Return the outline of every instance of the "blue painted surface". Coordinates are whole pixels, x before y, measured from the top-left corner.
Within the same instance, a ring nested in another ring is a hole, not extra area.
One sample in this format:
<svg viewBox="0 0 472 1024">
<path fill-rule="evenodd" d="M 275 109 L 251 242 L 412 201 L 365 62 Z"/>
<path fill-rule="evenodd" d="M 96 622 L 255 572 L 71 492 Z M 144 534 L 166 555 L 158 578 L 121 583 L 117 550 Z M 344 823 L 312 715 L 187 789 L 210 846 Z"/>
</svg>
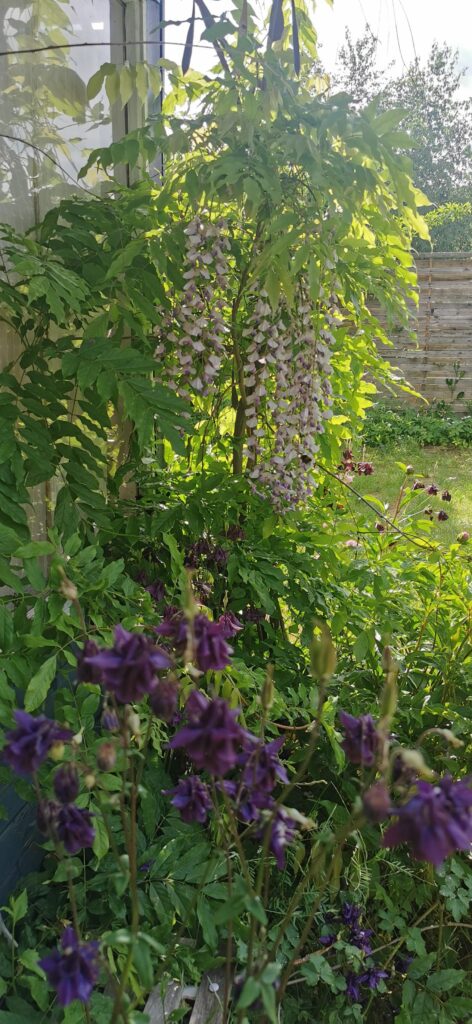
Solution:
<svg viewBox="0 0 472 1024">
<path fill-rule="evenodd" d="M 29 872 L 38 868 L 44 853 L 39 844 L 41 839 L 36 827 L 36 809 L 34 804 L 25 804 L 15 793 L 11 787 L 5 786 L 0 788 L 0 802 L 6 810 L 8 817 L 0 821 L 0 905 L 4 905 L 22 878 Z"/>
</svg>

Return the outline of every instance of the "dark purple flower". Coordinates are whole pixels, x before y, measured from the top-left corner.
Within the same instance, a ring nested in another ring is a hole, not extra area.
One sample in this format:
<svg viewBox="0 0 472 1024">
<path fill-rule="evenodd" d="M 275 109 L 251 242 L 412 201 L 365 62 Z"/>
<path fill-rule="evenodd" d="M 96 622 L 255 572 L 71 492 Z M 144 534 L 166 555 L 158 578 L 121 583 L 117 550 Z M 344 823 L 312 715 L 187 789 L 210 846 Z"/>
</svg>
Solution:
<svg viewBox="0 0 472 1024">
<path fill-rule="evenodd" d="M 351 945 L 355 946 L 367 955 L 372 954 L 372 948 L 370 938 L 374 931 L 367 929 L 363 929 L 355 925 L 351 930 L 349 937 L 349 941 Z"/>
<path fill-rule="evenodd" d="M 236 524 L 231 524 L 226 531 L 226 535 L 227 539 L 237 542 L 243 540 L 245 536 L 244 530 L 240 526 Z"/>
<path fill-rule="evenodd" d="M 359 980 L 360 984 L 367 985 L 372 990 L 376 990 L 379 986 L 381 980 L 388 977 L 388 973 L 387 972 L 376 967 L 370 967 L 360 976 Z"/>
<path fill-rule="evenodd" d="M 290 844 L 293 839 L 297 829 L 296 823 L 287 810 L 283 807 L 278 807 L 273 819 L 271 826 L 270 849 L 274 856 L 279 870 L 283 869 L 285 865 L 285 847 Z"/>
<path fill-rule="evenodd" d="M 398 973 L 405 974 L 410 966 L 414 959 L 413 955 L 404 955 L 396 958 L 395 963 L 395 968 Z"/>
<path fill-rule="evenodd" d="M 183 748 L 198 769 L 207 771 L 213 775 L 224 775 L 237 764 L 238 750 L 245 733 L 236 721 L 239 710 L 231 710 L 225 700 L 217 698 L 210 701 L 200 692 L 194 691 L 187 702 L 186 708 L 188 723 L 174 736 L 169 745 L 172 749 Z"/>
<path fill-rule="evenodd" d="M 201 559 L 209 556 L 212 552 L 212 547 L 208 539 L 204 537 L 200 537 L 190 548 L 185 558 L 185 565 L 190 568 L 197 568 Z"/>
<path fill-rule="evenodd" d="M 356 928 L 358 926 L 362 911 L 362 908 L 347 901 L 342 905 L 341 916 L 343 923 L 352 928 Z"/>
<path fill-rule="evenodd" d="M 223 567 L 227 564 L 228 560 L 229 554 L 227 550 L 220 546 L 216 546 L 213 550 L 211 554 L 211 559 L 218 567 Z"/>
<path fill-rule="evenodd" d="M 389 815 L 391 808 L 391 802 L 389 793 L 387 788 L 383 782 L 379 781 L 368 788 L 363 795 L 363 807 L 366 818 L 372 822 L 378 823 L 383 821 Z"/>
<path fill-rule="evenodd" d="M 441 499 L 446 502 L 450 502 L 452 500 L 452 496 L 450 492 L 446 490 L 441 494 Z"/>
<path fill-rule="evenodd" d="M 15 772 L 21 775 L 26 775 L 34 773 L 46 759 L 52 747 L 56 744 L 70 739 L 72 735 L 71 731 L 42 715 L 35 717 L 24 711 L 18 710 L 14 712 L 16 728 L 6 733 L 6 744 L 3 751 L 3 758 Z"/>
<path fill-rule="evenodd" d="M 375 528 L 378 533 L 382 533 L 385 532 L 386 528 L 385 524 L 381 522 L 376 522 L 375 524 Z"/>
<path fill-rule="evenodd" d="M 358 475 L 372 475 L 374 471 L 374 468 L 371 462 L 359 462 L 357 467 Z"/>
<path fill-rule="evenodd" d="M 335 933 L 331 933 L 329 934 L 323 935 L 319 937 L 319 941 L 322 946 L 325 947 L 332 945 L 336 940 L 337 937 Z"/>
<path fill-rule="evenodd" d="M 172 680 L 163 680 L 158 682 L 150 695 L 150 703 L 153 713 L 161 720 L 167 723 L 172 723 L 176 714 L 178 705 L 178 686 L 176 682 Z"/>
<path fill-rule="evenodd" d="M 222 635 L 225 639 L 229 639 L 236 635 L 240 631 L 244 628 L 242 623 L 237 618 L 235 614 L 231 611 L 227 611 L 219 617 L 218 623 Z"/>
<path fill-rule="evenodd" d="M 353 1002 L 358 1002 L 360 997 L 360 990 L 361 976 L 357 976 L 350 971 L 345 977 L 346 979 L 346 997 Z"/>
<path fill-rule="evenodd" d="M 68 853 L 73 854 L 84 848 L 92 846 L 95 836 L 95 832 L 92 826 L 91 815 L 89 811 L 85 809 L 81 809 L 72 804 L 65 804 L 59 810 L 57 816 L 57 835 L 59 840 L 63 842 L 65 848 Z"/>
<path fill-rule="evenodd" d="M 439 491 L 439 490 L 438 486 L 433 483 L 426 488 L 426 493 L 430 495 L 437 495 Z"/>
<path fill-rule="evenodd" d="M 271 793 L 279 779 L 285 783 L 289 782 L 285 768 L 279 760 L 278 753 L 284 742 L 284 737 L 280 737 L 267 744 L 263 744 L 259 741 L 248 738 L 246 744 L 246 749 L 240 757 L 239 762 L 244 765 L 242 776 L 242 782 L 249 791 L 258 790 L 267 793 Z"/>
<path fill-rule="evenodd" d="M 75 765 L 67 763 L 61 766 L 56 773 L 54 777 L 54 791 L 61 804 L 72 803 L 78 795 L 80 786 L 79 781 L 79 776 Z"/>
<path fill-rule="evenodd" d="M 45 971 L 49 984 L 55 989 L 60 1005 L 65 1007 L 75 1000 L 79 1000 L 85 1003 L 89 1000 L 98 977 L 99 971 L 98 956 L 99 942 L 80 942 L 72 927 L 67 927 L 63 933 L 61 940 L 61 950 L 57 949 L 48 955 L 39 960 L 39 966 Z"/>
<path fill-rule="evenodd" d="M 171 640 L 177 647 L 185 644 L 187 633 L 187 622 L 183 613 L 177 606 L 169 605 L 165 607 L 163 618 L 159 624 L 153 628 L 158 635 Z"/>
<path fill-rule="evenodd" d="M 265 619 L 265 613 L 263 610 L 256 608 L 250 605 L 243 613 L 242 617 L 245 622 L 255 623 L 256 624 L 260 622 Z"/>
<path fill-rule="evenodd" d="M 155 580 L 147 585 L 145 588 L 155 602 L 159 602 L 163 600 L 165 596 L 165 586 L 163 582 L 159 580 Z"/>
<path fill-rule="evenodd" d="M 438 521 L 447 521 L 449 517 L 447 513 L 443 510 L 441 510 L 437 513 L 437 517 Z"/>
<path fill-rule="evenodd" d="M 196 664 L 203 673 L 210 670 L 217 671 L 224 670 L 230 663 L 230 657 L 232 650 L 228 645 L 219 623 L 211 621 L 204 615 L 199 614 L 194 618 L 193 627 L 196 651 Z"/>
<path fill-rule="evenodd" d="M 57 802 L 50 800 L 42 800 L 38 805 L 36 817 L 38 829 L 42 834 L 46 835 L 50 838 L 54 838 L 55 834 L 57 816 L 60 806 Z"/>
<path fill-rule="evenodd" d="M 342 727 L 345 733 L 344 739 L 341 745 L 349 760 L 354 764 L 360 764 L 369 767 L 374 764 L 379 742 L 374 720 L 371 715 L 362 715 L 357 718 L 344 711 L 340 711 L 339 718 Z"/>
<path fill-rule="evenodd" d="M 155 646 L 150 639 L 143 634 L 129 632 L 121 626 L 116 626 L 113 648 L 100 651 L 99 654 L 85 659 L 86 663 L 100 669 L 104 684 L 115 696 L 118 701 L 126 704 L 139 700 L 154 687 L 157 673 L 170 667 L 171 661 L 166 651 Z"/>
<path fill-rule="evenodd" d="M 172 796 L 171 802 L 179 811 L 182 820 L 188 823 L 195 822 L 203 824 L 207 821 L 208 815 L 212 807 L 212 802 L 206 785 L 196 776 L 187 776 L 180 779 L 176 788 L 165 792 L 168 795 Z"/>
<path fill-rule="evenodd" d="M 101 683 L 102 677 L 100 669 L 89 663 L 88 659 L 97 655 L 101 652 L 95 641 L 88 639 L 84 643 L 83 649 L 77 654 L 77 678 L 79 682 L 87 683 L 91 683 L 99 685 Z"/>
<path fill-rule="evenodd" d="M 413 491 L 422 490 L 420 489 L 425 489 L 426 485 L 423 481 L 416 480 L 413 485 L 412 488 Z"/>
<path fill-rule="evenodd" d="M 450 775 L 446 775 L 436 784 L 421 781 L 417 783 L 417 790 L 414 796 L 405 804 L 394 809 L 397 821 L 389 827 L 383 838 L 383 847 L 392 847 L 406 842 L 414 859 L 428 861 L 438 868 L 450 854 L 461 850 L 469 851 L 472 844 L 472 790 L 467 779 L 454 781 Z"/>
</svg>

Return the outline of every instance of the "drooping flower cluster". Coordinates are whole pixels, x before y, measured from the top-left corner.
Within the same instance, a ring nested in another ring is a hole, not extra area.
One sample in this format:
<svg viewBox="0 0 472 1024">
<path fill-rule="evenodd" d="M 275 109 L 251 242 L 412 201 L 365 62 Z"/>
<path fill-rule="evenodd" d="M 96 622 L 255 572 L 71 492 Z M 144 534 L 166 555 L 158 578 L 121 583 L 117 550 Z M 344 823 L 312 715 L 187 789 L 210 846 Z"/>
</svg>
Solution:
<svg viewBox="0 0 472 1024">
<path fill-rule="evenodd" d="M 225 322 L 225 307 L 229 290 L 228 251 L 230 247 L 226 223 L 223 219 L 215 223 L 197 216 L 185 228 L 186 243 L 183 296 L 176 307 L 167 330 L 163 331 L 156 349 L 156 356 L 162 356 L 166 350 L 166 342 L 170 347 L 169 355 L 175 355 L 175 359 L 167 368 L 171 378 L 169 385 L 177 390 L 181 396 L 190 398 L 191 392 L 206 395 L 218 376 L 221 366 L 228 329 Z"/>
<path fill-rule="evenodd" d="M 217 788 L 231 804 L 238 818 L 247 824 L 254 824 L 256 836 L 261 838 L 269 828 L 269 846 L 280 869 L 284 867 L 286 846 L 293 840 L 299 823 L 291 810 L 278 804 L 272 794 L 278 781 L 288 782 L 287 773 L 278 756 L 284 738 L 264 743 L 244 730 L 237 721 L 239 711 L 230 709 L 226 701 L 220 698 L 209 699 L 200 691 L 194 691 L 189 698 L 185 709 L 186 723 L 169 743 L 170 748 L 184 750 L 195 767 L 217 779 Z M 194 774 L 180 779 L 175 789 L 167 792 L 184 821 L 205 823 L 213 805 L 207 784 Z M 233 778 L 225 777 L 233 770 L 237 771 Z"/>
<path fill-rule="evenodd" d="M 100 946 L 96 941 L 80 942 L 72 926 L 64 930 L 61 940 L 61 948 L 55 950 L 45 957 L 39 960 L 39 965 L 45 973 L 49 983 L 56 991 L 58 1000 L 61 1006 L 66 1007 L 73 1001 L 78 1000 L 84 1003 L 88 1002 L 99 974 L 98 952 Z"/>
<path fill-rule="evenodd" d="M 255 486 L 266 492 L 277 507 L 294 506 L 311 494 L 313 487 L 313 474 L 318 446 L 317 438 L 324 430 L 324 421 L 331 416 L 332 388 L 330 380 L 331 366 L 331 347 L 335 339 L 331 330 L 337 319 L 329 312 L 325 312 L 325 323 L 314 330 L 313 311 L 302 290 L 295 316 L 282 308 L 273 321 L 264 294 L 255 305 L 256 324 L 250 322 L 246 333 L 250 338 L 246 360 L 250 373 L 246 377 L 247 428 L 250 432 L 247 443 L 249 475 Z M 274 435 L 273 443 L 269 445 L 268 432 L 262 423 L 261 412 L 272 420 Z M 275 389 L 265 388 L 270 364 L 275 367 Z M 264 318 L 261 323 L 256 322 L 261 314 Z"/>
</svg>

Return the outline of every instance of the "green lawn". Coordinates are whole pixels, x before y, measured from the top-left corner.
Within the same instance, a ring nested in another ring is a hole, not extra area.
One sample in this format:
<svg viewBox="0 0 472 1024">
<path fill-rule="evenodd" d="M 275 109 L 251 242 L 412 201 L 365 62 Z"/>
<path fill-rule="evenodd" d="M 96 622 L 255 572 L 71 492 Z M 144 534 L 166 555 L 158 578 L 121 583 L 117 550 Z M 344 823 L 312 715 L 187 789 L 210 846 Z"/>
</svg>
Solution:
<svg viewBox="0 0 472 1024">
<path fill-rule="evenodd" d="M 388 502 L 390 511 L 395 507 L 404 474 L 396 462 L 414 466 L 415 476 L 409 477 L 408 482 L 413 483 L 416 477 L 438 485 L 441 491 L 448 489 L 453 499 L 448 503 L 441 501 L 440 494 L 434 498 L 419 492 L 418 507 L 432 506 L 436 512 L 443 508 L 450 518 L 445 522 L 435 522 L 432 536 L 443 539 L 446 544 L 453 542 L 461 531 L 467 530 L 472 537 L 472 449 L 463 449 L 436 447 L 423 448 L 410 443 L 404 443 L 387 451 L 378 448 L 363 451 L 361 458 L 373 462 L 374 474 L 369 477 L 356 477 L 352 484 L 364 495 L 372 494 L 383 502 Z"/>
</svg>

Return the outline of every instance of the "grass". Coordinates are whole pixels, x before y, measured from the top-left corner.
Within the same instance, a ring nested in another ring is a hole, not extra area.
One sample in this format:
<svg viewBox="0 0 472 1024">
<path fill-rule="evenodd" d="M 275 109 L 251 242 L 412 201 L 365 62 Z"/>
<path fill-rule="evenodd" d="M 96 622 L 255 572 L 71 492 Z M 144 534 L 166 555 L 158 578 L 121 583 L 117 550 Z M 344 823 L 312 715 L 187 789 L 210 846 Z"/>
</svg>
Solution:
<svg viewBox="0 0 472 1024">
<path fill-rule="evenodd" d="M 422 447 L 404 441 L 388 450 L 381 449 L 363 450 L 361 458 L 373 462 L 374 474 L 369 477 L 356 477 L 353 483 L 357 490 L 364 495 L 372 495 L 389 505 L 390 513 L 395 506 L 405 474 L 396 463 L 410 464 L 414 467 L 415 475 L 408 478 L 411 483 L 418 479 L 437 484 L 441 491 L 448 490 L 452 496 L 451 502 L 442 502 L 440 496 L 431 497 L 420 491 L 418 495 L 418 506 L 423 508 L 430 504 L 436 512 L 443 508 L 450 518 L 445 522 L 435 522 L 431 536 L 442 541 L 447 545 L 455 541 L 458 534 L 466 529 L 470 534 L 472 547 L 472 449 L 461 449 L 438 447 Z"/>
</svg>

